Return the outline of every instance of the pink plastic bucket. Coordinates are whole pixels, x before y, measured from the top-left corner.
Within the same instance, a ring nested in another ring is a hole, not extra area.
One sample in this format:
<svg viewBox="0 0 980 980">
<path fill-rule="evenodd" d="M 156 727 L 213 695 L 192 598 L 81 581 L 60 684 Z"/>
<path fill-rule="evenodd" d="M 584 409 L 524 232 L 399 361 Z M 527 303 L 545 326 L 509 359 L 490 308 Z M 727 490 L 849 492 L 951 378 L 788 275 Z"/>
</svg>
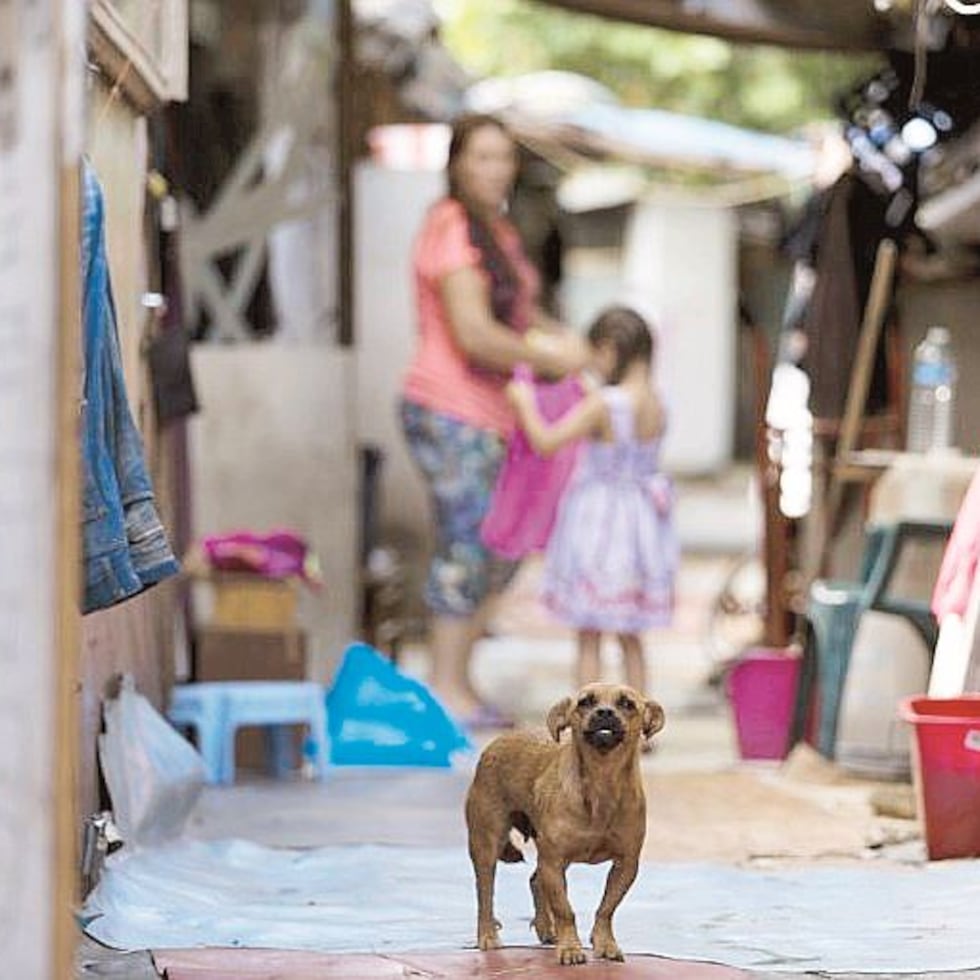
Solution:
<svg viewBox="0 0 980 980">
<path fill-rule="evenodd" d="M 726 688 L 734 719 L 740 756 L 747 760 L 781 760 L 787 755 L 796 702 L 800 670 L 800 658 L 797 653 L 780 649 L 751 649 L 741 656 L 727 674 Z"/>
<path fill-rule="evenodd" d="M 921 821 L 923 825 L 928 855 L 931 860 L 980 856 L 980 694 L 945 699 L 922 697 L 907 698 L 900 705 L 900 715 L 914 727 L 913 766 Z"/>
</svg>

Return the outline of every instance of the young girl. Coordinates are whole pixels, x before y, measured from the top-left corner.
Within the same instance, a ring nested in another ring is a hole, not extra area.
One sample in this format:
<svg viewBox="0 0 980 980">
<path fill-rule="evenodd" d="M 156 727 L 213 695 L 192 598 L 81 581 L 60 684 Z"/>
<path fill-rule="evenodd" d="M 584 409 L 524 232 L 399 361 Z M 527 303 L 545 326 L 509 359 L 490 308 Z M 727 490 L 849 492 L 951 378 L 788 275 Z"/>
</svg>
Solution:
<svg viewBox="0 0 980 980">
<path fill-rule="evenodd" d="M 537 410 L 531 385 L 514 381 L 507 392 L 534 450 L 546 456 L 573 440 L 586 438 L 576 471 L 562 499 L 556 524 L 548 543 L 543 576 L 543 601 L 562 621 L 578 629 L 578 686 L 599 680 L 601 633 L 616 633 L 622 650 L 626 682 L 640 692 L 646 689 L 642 631 L 670 622 L 673 600 L 673 582 L 677 564 L 677 548 L 670 515 L 670 484 L 658 470 L 658 455 L 666 421 L 662 403 L 652 385 L 653 336 L 645 320 L 630 308 L 612 307 L 601 314 L 587 333 L 594 372 L 605 382 L 554 423 L 546 424 Z"/>
</svg>

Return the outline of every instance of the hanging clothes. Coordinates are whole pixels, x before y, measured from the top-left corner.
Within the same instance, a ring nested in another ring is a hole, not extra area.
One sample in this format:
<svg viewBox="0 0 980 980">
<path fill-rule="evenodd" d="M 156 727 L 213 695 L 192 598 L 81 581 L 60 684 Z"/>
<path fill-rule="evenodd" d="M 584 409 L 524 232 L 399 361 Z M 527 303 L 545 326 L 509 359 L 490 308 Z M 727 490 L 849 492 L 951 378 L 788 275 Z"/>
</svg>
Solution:
<svg viewBox="0 0 980 980">
<path fill-rule="evenodd" d="M 843 415 L 865 307 L 868 298 L 878 245 L 884 237 L 895 233 L 886 223 L 887 199 L 856 174 L 848 172 L 827 190 L 823 199 L 807 210 L 798 235 L 793 237 L 791 248 L 798 259 L 807 252 L 817 275 L 801 322 L 807 343 L 802 365 L 811 379 L 811 411 L 816 418 L 840 419 Z M 866 409 L 870 414 L 887 406 L 887 369 L 883 334 L 876 353 Z M 809 249 L 806 240 L 812 236 Z"/>
<path fill-rule="evenodd" d="M 83 513 L 82 518 L 83 580 L 82 610 L 86 613 L 113 605 L 180 571 L 157 511 L 152 485 L 146 466 L 142 441 L 130 412 L 121 363 L 116 315 L 105 246 L 103 190 L 89 163 L 84 162 L 82 175 L 83 209 L 81 270 L 84 355 L 84 394 L 82 424 Z"/>
<path fill-rule="evenodd" d="M 980 469 L 972 479 L 959 510 L 945 550 L 931 600 L 932 612 L 940 623 L 951 613 L 962 617 L 966 611 L 980 559 Z"/>
</svg>

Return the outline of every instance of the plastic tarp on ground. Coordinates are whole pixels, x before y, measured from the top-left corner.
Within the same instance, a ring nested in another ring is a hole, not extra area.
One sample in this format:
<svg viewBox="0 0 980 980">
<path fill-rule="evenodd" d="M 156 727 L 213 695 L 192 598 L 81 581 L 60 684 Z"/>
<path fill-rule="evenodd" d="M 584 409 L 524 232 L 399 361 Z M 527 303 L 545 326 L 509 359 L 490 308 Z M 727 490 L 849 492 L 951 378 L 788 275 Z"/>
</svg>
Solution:
<svg viewBox="0 0 980 980">
<path fill-rule="evenodd" d="M 150 850 L 115 854 L 83 910 L 87 933 L 98 941 L 119 949 L 156 949 L 207 946 L 305 949 L 340 953 L 462 949 L 473 945 L 475 930 L 474 890 L 468 857 L 462 848 L 352 846 L 296 851 L 271 849 L 239 841 L 180 841 Z M 736 967 L 797 972 L 864 972 L 917 974 L 980 967 L 980 936 L 975 919 L 980 897 L 980 879 L 972 862 L 943 862 L 920 867 L 843 866 L 764 871 L 709 864 L 645 864 L 616 916 L 617 935 L 625 952 L 716 962 Z M 532 945 L 528 866 L 502 866 L 498 872 L 497 912 L 505 945 Z M 571 898 L 585 939 L 604 884 L 606 867 L 574 866 L 569 873 Z"/>
</svg>

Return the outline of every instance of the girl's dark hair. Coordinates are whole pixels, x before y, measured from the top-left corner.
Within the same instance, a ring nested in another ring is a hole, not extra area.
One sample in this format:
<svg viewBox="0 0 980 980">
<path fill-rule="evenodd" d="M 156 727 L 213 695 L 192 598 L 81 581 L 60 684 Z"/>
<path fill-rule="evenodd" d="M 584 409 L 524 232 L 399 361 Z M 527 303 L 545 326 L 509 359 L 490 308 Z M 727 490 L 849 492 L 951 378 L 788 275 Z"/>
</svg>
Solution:
<svg viewBox="0 0 980 980">
<path fill-rule="evenodd" d="M 649 325 L 635 310 L 625 306 L 614 306 L 606 309 L 598 316 L 589 329 L 587 336 L 588 341 L 594 348 L 606 342 L 612 345 L 616 354 L 616 362 L 612 375 L 609 380 L 612 385 L 620 382 L 628 366 L 638 361 L 642 361 L 649 364 L 653 356 L 655 345 L 653 335 Z"/>
<path fill-rule="evenodd" d="M 510 139 L 510 133 L 501 121 L 491 115 L 474 113 L 460 116 L 454 121 L 449 147 L 447 165 L 448 195 L 461 204 L 467 215 L 470 242 L 479 251 L 482 265 L 490 278 L 490 305 L 495 319 L 508 326 L 516 326 L 513 322 L 519 286 L 517 273 L 498 243 L 487 223 L 474 212 L 459 184 L 456 169 L 457 159 L 465 149 L 473 133 L 485 127 L 494 127 Z"/>
</svg>

